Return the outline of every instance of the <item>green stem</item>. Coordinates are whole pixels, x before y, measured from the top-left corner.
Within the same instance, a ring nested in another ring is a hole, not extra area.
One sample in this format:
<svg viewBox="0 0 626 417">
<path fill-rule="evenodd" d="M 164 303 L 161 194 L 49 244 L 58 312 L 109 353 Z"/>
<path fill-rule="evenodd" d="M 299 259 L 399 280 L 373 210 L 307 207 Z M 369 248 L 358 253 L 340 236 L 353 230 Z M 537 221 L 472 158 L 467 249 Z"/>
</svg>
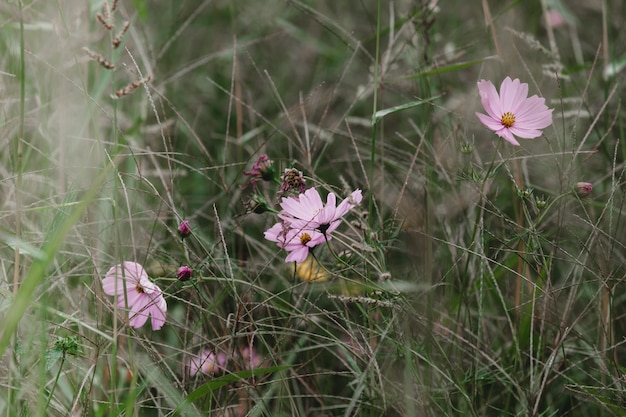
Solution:
<svg viewBox="0 0 626 417">
<path fill-rule="evenodd" d="M 59 380 L 61 372 L 63 368 L 66 354 L 64 350 L 62 356 L 61 360 L 57 374 L 55 378 L 54 383 L 50 391 L 48 398 L 44 407 L 44 410 L 47 410 L 50 402 L 55 390 Z"/>
</svg>

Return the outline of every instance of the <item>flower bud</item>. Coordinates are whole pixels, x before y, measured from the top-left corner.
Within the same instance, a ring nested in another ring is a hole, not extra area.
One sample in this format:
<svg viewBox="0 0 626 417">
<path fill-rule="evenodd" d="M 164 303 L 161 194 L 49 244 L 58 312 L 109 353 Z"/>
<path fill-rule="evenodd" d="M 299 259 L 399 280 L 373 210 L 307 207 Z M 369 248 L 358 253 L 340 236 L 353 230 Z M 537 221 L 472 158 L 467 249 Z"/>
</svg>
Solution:
<svg viewBox="0 0 626 417">
<path fill-rule="evenodd" d="M 244 171 L 244 175 L 251 177 L 249 181 L 248 180 L 248 185 L 252 185 L 256 188 L 256 183 L 261 180 L 266 181 L 273 181 L 276 175 L 273 164 L 273 161 L 270 160 L 267 154 L 263 154 L 258 158 L 257 162 L 253 165 L 251 170 L 247 171 Z"/>
<path fill-rule="evenodd" d="M 529 199 L 532 193 L 532 189 L 523 189 L 525 190 L 518 189 L 517 192 L 518 196 L 523 199 Z"/>
<path fill-rule="evenodd" d="M 185 265 L 180 267 L 177 272 L 177 277 L 179 281 L 183 282 L 187 281 L 191 278 L 193 271 L 190 267 Z"/>
<path fill-rule="evenodd" d="M 538 210 L 542 210 L 546 207 L 547 203 L 547 201 L 543 198 L 538 198 L 536 201 L 536 206 Z"/>
<path fill-rule="evenodd" d="M 473 153 L 474 149 L 474 146 L 470 143 L 463 143 L 460 148 L 460 152 L 467 155 Z"/>
<path fill-rule="evenodd" d="M 190 235 L 191 233 L 191 228 L 189 223 L 187 220 L 183 220 L 179 225 L 178 228 L 178 232 L 182 239 L 184 239 Z"/>
<path fill-rule="evenodd" d="M 577 194 L 580 198 L 585 198 L 590 195 L 593 189 L 593 185 L 591 183 L 585 182 L 578 182 L 576 185 L 575 190 Z"/>
<path fill-rule="evenodd" d="M 256 193 L 250 200 L 242 202 L 245 208 L 247 213 L 251 213 L 260 214 L 270 211 L 270 207 L 264 197 Z"/>
</svg>

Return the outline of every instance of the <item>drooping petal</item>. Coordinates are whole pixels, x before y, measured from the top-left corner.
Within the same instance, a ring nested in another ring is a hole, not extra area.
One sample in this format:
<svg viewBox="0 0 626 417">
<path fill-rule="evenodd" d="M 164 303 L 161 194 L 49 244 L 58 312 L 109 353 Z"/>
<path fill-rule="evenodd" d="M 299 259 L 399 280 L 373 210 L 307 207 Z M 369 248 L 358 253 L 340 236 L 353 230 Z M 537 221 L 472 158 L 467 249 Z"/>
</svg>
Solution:
<svg viewBox="0 0 626 417">
<path fill-rule="evenodd" d="M 510 133 L 521 138 L 528 139 L 533 139 L 541 136 L 543 131 L 535 129 L 519 128 L 511 127 L 509 130 Z"/>
<path fill-rule="evenodd" d="M 121 294 L 123 294 L 125 285 L 124 280 L 119 279 L 115 276 L 106 276 L 102 282 L 103 290 L 106 294 L 111 296 Z"/>
<path fill-rule="evenodd" d="M 138 292 L 136 288 L 132 288 L 126 293 L 126 297 L 124 294 L 119 294 L 117 304 L 119 308 L 125 308 L 134 306 L 138 302 L 139 298 L 143 296 L 143 294 Z"/>
<path fill-rule="evenodd" d="M 264 232 L 265 239 L 275 242 L 279 243 L 279 247 L 284 245 L 284 239 L 286 232 L 286 225 L 282 222 L 278 222 Z"/>
<path fill-rule="evenodd" d="M 133 328 L 139 328 L 143 326 L 146 322 L 149 316 L 148 312 L 147 307 L 151 300 L 147 295 L 141 293 L 141 297 L 138 297 L 136 301 L 132 306 L 129 315 L 129 323 Z"/>
<path fill-rule="evenodd" d="M 148 312 L 151 317 L 152 330 L 154 331 L 158 330 L 163 327 L 165 323 L 167 308 L 166 302 L 160 294 L 153 302 L 152 304 L 148 306 Z"/>
<path fill-rule="evenodd" d="M 292 262 L 300 263 L 304 261 L 307 257 L 309 252 L 309 247 L 303 245 L 291 251 L 285 259 L 286 264 L 287 263 Z"/>
<path fill-rule="evenodd" d="M 510 128 L 502 127 L 501 129 L 495 132 L 497 135 L 501 137 L 508 142 L 515 146 L 520 146 L 519 142 L 517 141 L 511 132 Z"/>
</svg>

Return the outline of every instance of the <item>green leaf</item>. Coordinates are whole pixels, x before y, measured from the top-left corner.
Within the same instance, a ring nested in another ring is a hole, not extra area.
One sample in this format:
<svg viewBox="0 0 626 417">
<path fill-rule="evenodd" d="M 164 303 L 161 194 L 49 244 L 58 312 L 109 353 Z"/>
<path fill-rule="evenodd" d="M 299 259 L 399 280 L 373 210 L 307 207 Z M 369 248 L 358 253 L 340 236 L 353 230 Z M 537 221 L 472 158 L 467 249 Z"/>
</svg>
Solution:
<svg viewBox="0 0 626 417">
<path fill-rule="evenodd" d="M 49 370 L 53 367 L 56 362 L 63 356 L 63 352 L 60 350 L 53 348 L 46 351 L 46 369 Z"/>
<path fill-rule="evenodd" d="M 411 75 L 406 78 L 411 79 L 424 78 L 449 72 L 458 71 L 481 63 L 487 60 L 492 60 L 497 59 L 497 56 L 489 56 L 487 57 L 470 61 L 462 62 L 436 68 L 416 74 Z"/>
<path fill-rule="evenodd" d="M 418 100 L 407 103 L 400 105 L 384 109 L 377 111 L 372 118 L 372 123 L 375 124 L 379 121 L 384 117 L 390 114 L 401 111 L 406 110 L 418 106 L 422 104 L 431 102 L 434 98 L 435 99 L 441 96 L 436 96 L 429 100 Z"/>
</svg>

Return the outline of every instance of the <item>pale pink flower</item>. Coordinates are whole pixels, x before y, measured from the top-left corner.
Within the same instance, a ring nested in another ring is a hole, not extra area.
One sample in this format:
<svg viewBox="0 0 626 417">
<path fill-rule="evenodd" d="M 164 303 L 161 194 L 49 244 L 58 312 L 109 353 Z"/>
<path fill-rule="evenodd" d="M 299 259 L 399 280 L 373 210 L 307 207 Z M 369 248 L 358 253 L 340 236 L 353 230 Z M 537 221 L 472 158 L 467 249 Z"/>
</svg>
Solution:
<svg viewBox="0 0 626 417">
<path fill-rule="evenodd" d="M 164 325 L 167 308 L 166 302 L 159 287 L 149 280 L 147 273 L 140 264 L 133 262 L 123 262 L 122 264 L 114 266 L 108 270 L 102 282 L 104 292 L 108 295 L 113 296 L 117 296 L 117 305 L 121 308 L 130 308 L 129 318 L 129 322 L 132 327 L 137 328 L 142 327 L 150 316 L 153 330 L 158 330 Z"/>
<path fill-rule="evenodd" d="M 358 189 L 353 192 L 337 206 L 336 203 L 336 197 L 334 193 L 328 194 L 325 206 L 319 193 L 314 187 L 295 197 L 291 197 L 283 198 L 281 204 L 282 210 L 278 216 L 283 220 L 291 224 L 291 227 L 295 229 L 316 229 L 326 236 L 338 227 L 341 222 L 341 218 L 354 207 L 362 201 L 362 192 Z"/>
<path fill-rule="evenodd" d="M 258 354 L 255 348 L 246 346 L 241 349 L 241 356 L 247 369 L 254 369 L 258 368 L 261 364 L 263 360 L 262 355 Z"/>
<path fill-rule="evenodd" d="M 195 376 L 200 372 L 205 375 L 212 376 L 215 374 L 225 373 L 228 360 L 226 354 L 222 353 L 215 354 L 213 351 L 207 349 L 203 349 L 200 353 L 187 359 L 186 366 L 191 377 Z"/>
<path fill-rule="evenodd" d="M 292 228 L 290 224 L 286 222 L 279 222 L 266 231 L 264 235 L 266 239 L 277 243 L 278 246 L 289 252 L 288 256 L 285 258 L 285 262 L 292 262 L 301 263 L 306 259 L 311 249 L 320 244 L 326 241 L 325 236 L 318 231 L 311 229 L 298 229 Z"/>
<path fill-rule="evenodd" d="M 557 28 L 562 27 L 567 25 L 567 21 L 561 12 L 555 9 L 551 9 L 546 12 L 545 17 L 547 24 L 552 27 Z"/>
<path fill-rule="evenodd" d="M 499 94 L 491 81 L 480 80 L 478 87 L 482 104 L 488 115 L 476 113 L 480 121 L 499 136 L 514 145 L 520 146 L 514 135 L 526 139 L 531 139 L 541 136 L 542 130 L 552 124 L 552 110 L 545 105 L 545 99 L 534 95 L 528 98 L 528 84 L 521 83 L 519 79 L 512 80 L 507 76 L 501 84 Z"/>
</svg>

